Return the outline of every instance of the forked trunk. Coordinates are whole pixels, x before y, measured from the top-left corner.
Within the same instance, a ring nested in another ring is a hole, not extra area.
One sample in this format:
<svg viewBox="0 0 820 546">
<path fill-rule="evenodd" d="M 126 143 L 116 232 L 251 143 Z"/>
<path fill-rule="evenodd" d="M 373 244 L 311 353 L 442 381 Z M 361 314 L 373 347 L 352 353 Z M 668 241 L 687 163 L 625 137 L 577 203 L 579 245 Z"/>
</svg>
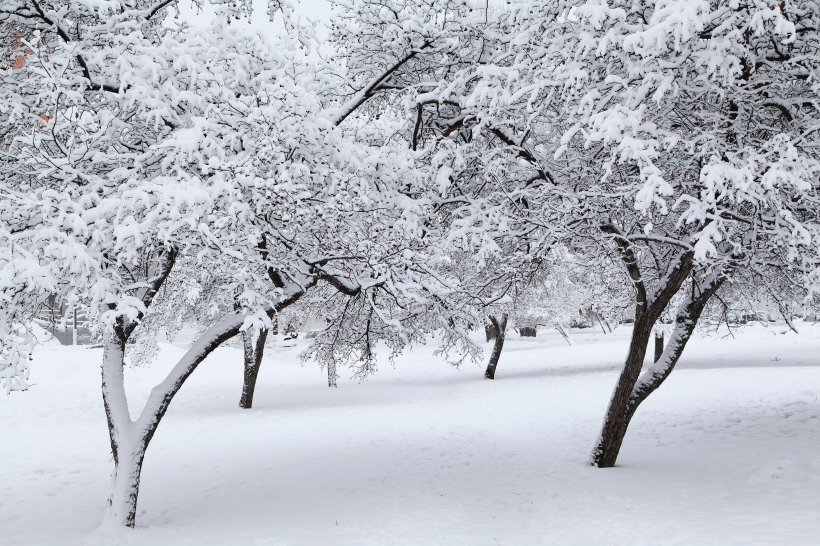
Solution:
<svg viewBox="0 0 820 546">
<path fill-rule="evenodd" d="M 105 332 L 102 372 L 102 393 L 108 424 L 111 447 L 115 465 L 112 477 L 110 494 L 105 513 L 105 523 L 117 526 L 134 527 L 141 471 L 146 450 L 157 428 L 174 397 L 190 375 L 209 354 L 223 343 L 239 333 L 246 319 L 242 314 L 236 314 L 217 323 L 204 332 L 177 363 L 164 380 L 153 388 L 137 420 L 131 420 L 124 385 L 124 352 L 126 341 L 138 323 L 131 323 L 125 328 L 122 317 L 118 318 L 113 328 Z M 269 316 L 281 311 L 304 294 L 304 286 L 294 286 L 276 306 L 268 310 Z M 264 337 L 260 334 L 259 344 L 264 345 Z M 315 282 L 306 285 L 312 287 Z"/>
<path fill-rule="evenodd" d="M 240 408 L 247 409 L 252 408 L 253 399 L 258 375 L 263 355 L 268 330 L 264 329 L 260 331 L 254 345 L 253 334 L 250 328 L 242 332 L 243 343 L 244 365 L 244 376 L 242 393 L 239 404 Z"/>
<path fill-rule="evenodd" d="M 104 345 L 102 372 L 102 389 L 104 405 L 108 422 L 109 435 L 114 464 L 109 498 L 106 506 L 105 517 L 106 521 L 117 526 L 134 527 L 141 469 L 147 443 L 136 434 L 134 423 L 130 418 L 123 382 L 124 354 L 125 345 L 121 323 L 118 323 L 113 332 L 106 334 Z"/>
<path fill-rule="evenodd" d="M 643 359 L 651 332 L 651 327 L 643 323 L 639 333 L 637 323 L 626 365 L 612 398 L 601 435 L 592 453 L 592 463 L 600 468 L 605 468 L 614 466 L 631 419 L 640 403 L 662 384 L 671 372 L 679 359 L 708 301 L 723 282 L 723 277 L 717 278 L 713 273 L 704 281 L 693 286 L 692 293 L 678 307 L 674 329 L 669 342 L 656 363 L 647 370 L 642 376 L 626 377 L 626 372 L 630 365 L 635 366 L 640 373 L 640 365 L 637 361 L 638 355 Z M 629 386 L 628 394 L 624 397 L 621 388 Z M 639 349 L 643 342 L 643 352 Z"/>
<path fill-rule="evenodd" d="M 694 253 L 690 251 L 677 255 L 670 265 L 667 271 L 648 292 L 630 241 L 621 234 L 615 226 L 608 225 L 602 227 L 602 231 L 615 235 L 614 241 L 618 246 L 624 264 L 636 290 L 636 300 L 634 328 L 625 363 L 611 398 L 604 421 L 601 434 L 592 452 L 591 463 L 599 467 L 609 467 L 614 466 L 629 422 L 625 418 L 632 392 L 640 374 L 654 325 L 662 313 L 689 275 L 691 270 Z"/>
<path fill-rule="evenodd" d="M 131 420 L 124 385 L 124 352 L 126 335 L 119 319 L 112 332 L 105 333 L 102 373 L 102 390 L 114 463 L 110 493 L 105 513 L 105 522 L 117 526 L 134 527 L 141 471 L 146 450 L 156 430 L 168 407 L 181 386 L 201 362 L 216 348 L 239 332 L 245 316 L 235 315 L 224 320 L 207 330 L 184 355 L 162 383 L 154 387 L 138 419 Z"/>
<path fill-rule="evenodd" d="M 489 317 L 496 332 L 495 341 L 488 365 L 484 377 L 486 379 L 494 379 L 495 372 L 499 361 L 500 355 L 504 345 L 507 322 L 507 315 L 505 314 L 499 318 L 491 316 Z"/>
<path fill-rule="evenodd" d="M 663 353 L 664 349 L 664 333 L 660 331 L 656 331 L 654 341 L 654 358 L 653 362 L 657 363 L 660 359 Z"/>
</svg>

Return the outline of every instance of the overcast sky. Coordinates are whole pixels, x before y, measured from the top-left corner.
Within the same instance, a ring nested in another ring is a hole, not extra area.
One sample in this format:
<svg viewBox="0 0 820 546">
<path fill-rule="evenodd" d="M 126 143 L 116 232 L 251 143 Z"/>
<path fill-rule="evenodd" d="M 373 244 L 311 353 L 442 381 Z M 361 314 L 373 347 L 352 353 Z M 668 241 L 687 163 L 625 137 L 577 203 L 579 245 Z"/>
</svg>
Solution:
<svg viewBox="0 0 820 546">
<path fill-rule="evenodd" d="M 326 22 L 330 19 L 331 6 L 329 0 L 289 0 L 294 7 L 297 14 L 313 21 Z M 266 34 L 282 32 L 283 28 L 280 22 L 270 22 L 266 13 L 267 7 L 267 0 L 253 0 L 254 12 L 250 22 L 244 21 L 238 22 Z M 205 26 L 211 21 L 214 15 L 214 7 L 206 4 L 201 12 L 197 13 L 196 7 L 188 0 L 179 0 L 180 19 L 198 26 Z M 169 15 L 173 16 L 174 12 L 172 10 Z"/>
</svg>

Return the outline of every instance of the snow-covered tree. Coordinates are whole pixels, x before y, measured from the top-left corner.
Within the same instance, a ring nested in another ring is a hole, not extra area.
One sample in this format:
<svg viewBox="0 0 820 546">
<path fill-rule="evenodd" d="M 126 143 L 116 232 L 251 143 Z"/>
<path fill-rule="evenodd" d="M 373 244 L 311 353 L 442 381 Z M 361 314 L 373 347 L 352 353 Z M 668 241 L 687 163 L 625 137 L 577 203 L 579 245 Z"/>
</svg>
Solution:
<svg viewBox="0 0 820 546">
<path fill-rule="evenodd" d="M 618 256 L 635 289 L 635 323 L 629 351 L 592 459 L 597 466 L 613 466 L 634 409 L 670 374 L 710 297 L 742 271 L 760 266 L 773 267 L 809 292 L 816 286 L 818 249 L 816 124 L 817 8 L 813 2 L 570 1 L 514 3 L 482 32 L 476 62 L 429 83 L 415 99 L 449 105 L 451 126 L 439 133 L 433 164 L 453 188 L 450 211 L 460 218 L 453 222 L 455 236 L 468 240 L 480 255 L 504 255 L 514 262 L 517 253 L 533 257 L 559 243 L 586 261 Z M 659 363 L 640 376 L 651 332 L 677 293 L 687 291 L 676 312 L 676 326 Z"/>
<path fill-rule="evenodd" d="M 139 327 L 174 268 L 208 267 L 226 260 L 241 261 L 243 247 L 226 248 L 220 239 L 235 226 L 235 205 L 242 191 L 213 166 L 221 161 L 240 161 L 244 154 L 242 120 L 265 114 L 257 101 L 261 92 L 283 87 L 290 96 L 299 84 L 294 77 L 297 36 L 282 38 L 280 53 L 259 37 L 228 26 L 221 20 L 207 30 L 162 27 L 169 2 L 95 5 L 72 2 L 3 2 L 0 6 L 0 21 L 19 30 L 24 58 L 5 74 L 2 88 L 3 182 L 0 203 L 2 222 L 4 329 L 20 332 L 32 310 L 49 295 L 56 295 L 70 306 L 87 306 L 102 331 L 104 342 L 102 373 L 103 395 L 115 465 L 106 518 L 133 527 L 141 466 L 146 449 L 173 396 L 207 353 L 241 329 L 247 317 L 236 314 L 207 331 L 150 397 L 137 420 L 131 418 L 122 381 L 126 347 L 145 331 Z M 19 363 L 31 348 L 24 336 L 4 336 L 5 369 L 19 370 L 11 385 L 22 385 L 26 371 Z M 283 290 L 270 300 L 273 307 L 286 305 L 299 291 Z M 295 113 L 287 108 L 279 110 L 282 118 Z M 136 357 L 145 345 L 136 342 Z"/>
<path fill-rule="evenodd" d="M 320 309 L 329 322 L 306 355 L 327 368 L 329 386 L 335 386 L 340 362 L 354 365 L 354 377 L 374 372 L 376 342 L 385 341 L 393 355 L 437 331 L 444 354 L 454 347 L 478 355 L 466 334 L 489 314 L 504 313 L 525 290 L 545 289 L 565 308 L 594 296 L 583 308 L 615 318 L 626 277 L 633 292 L 635 323 L 630 347 L 592 459 L 599 466 L 612 466 L 636 407 L 668 377 L 713 295 L 773 273 L 811 298 L 819 287 L 817 147 L 817 8 L 812 2 L 552 1 L 513 4 L 490 19 L 458 1 L 374 0 L 346 5 L 331 34 L 338 55 L 328 64 L 308 55 L 316 44 L 312 29 L 287 22 L 288 33 L 271 42 L 226 22 L 250 6 L 230 3 L 208 30 L 162 24 L 173 1 L 98 4 L 77 0 L 0 0 L 0 23 L 20 37 L 2 46 L 21 53 L 3 72 L 0 93 L 0 335 L 0 380 L 7 391 L 25 389 L 32 341 L 25 324 L 41 302 L 52 296 L 87 309 L 104 337 L 103 390 L 115 467 L 107 518 L 133 527 L 141 468 L 146 448 L 175 394 L 202 360 L 219 345 L 243 332 L 246 364 L 244 404 L 249 406 L 270 319 L 293 304 Z M 135 361 L 151 358 L 158 330 L 172 331 L 185 323 L 201 328 L 194 345 L 154 390 L 136 421 L 131 418 L 122 379 L 128 350 Z M 652 330 L 679 299 L 669 343 L 653 366 L 641 373 Z M 553 286 L 563 266 L 579 286 Z M 580 286 L 603 273 L 612 284 Z"/>
<path fill-rule="evenodd" d="M 115 467 L 106 519 L 133 527 L 141 468 L 147 446 L 175 394 L 208 353 L 243 331 L 256 348 L 246 360 L 258 370 L 262 340 L 273 316 L 316 289 L 340 295 L 326 328 L 309 354 L 328 367 L 329 385 L 335 385 L 337 362 L 357 362 L 356 376 L 373 372 L 376 344 L 382 339 L 394 352 L 438 329 L 444 353 L 457 346 L 474 356 L 477 349 L 466 338 L 472 319 L 456 278 L 437 272 L 443 258 L 436 243 L 441 229 L 433 206 L 438 192 L 424 171 L 417 170 L 409 140 L 401 139 L 402 125 L 363 106 L 413 71 L 411 59 L 371 57 L 373 67 L 349 66 L 342 76 L 306 55 L 316 43 L 310 29 L 289 23 L 289 33 L 271 43 L 219 17 L 210 28 L 166 27 L 158 23 L 171 3 L 91 5 L 73 0 L 47 3 L 8 0 L 0 4 L 0 22 L 19 26 L 27 57 L 24 64 L 5 74 L 2 90 L 3 185 L 0 193 L 4 386 L 24 389 L 31 343 L 24 328 L 31 311 L 49 295 L 89 309 L 104 338 L 102 384 Z M 163 382 L 156 386 L 136 421 L 131 418 L 122 380 L 128 351 L 134 361 L 150 359 L 156 350 L 154 334 L 184 324 L 200 326 L 201 334 Z M 432 42 L 417 49 L 456 55 L 452 42 Z M 246 375 L 251 392 L 256 378 Z"/>
<path fill-rule="evenodd" d="M 593 461 L 599 466 L 613 466 L 630 419 L 641 402 L 664 381 L 673 368 L 711 296 L 738 273 L 763 264 L 780 269 L 795 282 L 806 285 L 818 271 L 818 195 L 816 138 L 811 135 L 820 113 L 811 105 L 818 99 L 812 81 L 818 67 L 813 59 L 817 49 L 816 6 L 812 3 L 661 2 L 642 4 L 643 10 L 628 2 L 605 7 L 588 5 L 577 7 L 578 21 L 571 26 L 580 38 L 570 48 L 576 58 L 566 80 L 576 87 L 568 104 L 574 123 L 561 137 L 568 154 L 573 138 L 589 150 L 598 147 L 605 153 L 603 179 L 618 176 L 633 181 L 634 208 L 641 214 L 630 225 L 620 220 L 604 226 L 613 236 L 638 293 L 634 343 L 612 399 Z M 686 291 L 678 308 L 670 341 L 659 361 L 641 375 L 647 336 L 681 285 Z M 649 256 L 662 265 L 654 287 L 646 283 L 646 270 L 636 252 Z M 577 80 L 578 69 L 588 72 L 584 82 Z M 663 254 L 676 256 L 672 261 L 657 259 Z"/>
</svg>

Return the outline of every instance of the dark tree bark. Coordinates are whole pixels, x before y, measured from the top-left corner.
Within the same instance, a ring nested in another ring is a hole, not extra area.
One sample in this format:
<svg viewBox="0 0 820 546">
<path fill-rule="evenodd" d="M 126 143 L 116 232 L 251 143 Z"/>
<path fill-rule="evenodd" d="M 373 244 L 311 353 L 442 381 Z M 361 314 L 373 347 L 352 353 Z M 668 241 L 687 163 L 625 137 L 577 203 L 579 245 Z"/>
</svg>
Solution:
<svg viewBox="0 0 820 546">
<path fill-rule="evenodd" d="M 592 453 L 591 463 L 601 468 L 614 466 L 629 422 L 625 418 L 633 389 L 640 375 L 653 327 L 672 298 L 678 291 L 691 272 L 694 254 L 690 251 L 682 252 L 672 261 L 666 273 L 659 280 L 649 294 L 648 292 L 630 242 L 613 226 L 603 226 L 602 230 L 613 235 L 622 258 L 636 291 L 635 319 L 633 332 L 624 367 L 619 378 L 609 404 L 600 436 Z"/>
<path fill-rule="evenodd" d="M 629 402 L 625 418 L 627 426 L 639 404 L 644 400 L 661 385 L 673 370 L 694 330 L 701 315 L 710 298 L 715 294 L 726 278 L 712 274 L 694 286 L 691 294 L 681 303 L 676 316 L 674 329 L 669 341 L 660 359 L 642 375 L 633 389 Z"/>
<path fill-rule="evenodd" d="M 663 353 L 664 349 L 664 333 L 656 330 L 654 340 L 654 358 L 653 362 L 657 363 L 661 357 Z"/>
<path fill-rule="evenodd" d="M 523 327 L 519 329 L 519 330 L 521 337 L 536 337 L 536 332 L 537 334 L 536 328 L 530 327 Z"/>
<path fill-rule="evenodd" d="M 692 293 L 680 305 L 676 314 L 675 325 L 671 338 L 658 361 L 642 376 L 635 376 L 628 393 L 622 403 L 615 405 L 615 394 L 608 411 L 601 436 L 592 454 L 592 463 L 601 468 L 611 467 L 615 465 L 619 452 L 629 424 L 637 408 L 653 391 L 657 389 L 671 372 L 679 359 L 707 303 L 722 284 L 724 277 L 717 277 L 713 275 L 701 282 L 693 281 Z M 621 386 L 625 374 L 623 372 L 618 386 Z M 619 394 L 616 386 L 616 394 Z"/>
<path fill-rule="evenodd" d="M 485 326 L 486 341 L 488 342 L 492 340 L 496 339 L 497 334 L 497 330 L 493 324 L 490 324 Z"/>
<path fill-rule="evenodd" d="M 497 317 L 489 316 L 496 333 L 495 341 L 488 365 L 484 377 L 486 379 L 494 379 L 495 372 L 497 367 L 505 339 L 507 320 L 507 314 Z"/>
<path fill-rule="evenodd" d="M 242 333 L 244 352 L 244 377 L 242 393 L 239 404 L 239 408 L 248 409 L 252 408 L 253 398 L 257 379 L 264 351 L 264 347 L 268 331 L 267 329 L 260 330 L 255 346 L 254 346 L 251 329 L 247 329 Z"/>
</svg>

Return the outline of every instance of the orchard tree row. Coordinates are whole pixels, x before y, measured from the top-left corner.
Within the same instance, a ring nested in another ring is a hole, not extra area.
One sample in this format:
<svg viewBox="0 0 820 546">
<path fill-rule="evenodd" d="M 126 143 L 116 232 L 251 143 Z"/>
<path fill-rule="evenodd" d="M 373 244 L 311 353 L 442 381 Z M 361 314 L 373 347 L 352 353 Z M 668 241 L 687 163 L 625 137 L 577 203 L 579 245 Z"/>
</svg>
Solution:
<svg viewBox="0 0 820 546">
<path fill-rule="evenodd" d="M 35 338 L 30 323 L 46 299 L 85 309 L 103 340 L 102 390 L 115 466 L 106 518 L 117 525 L 134 526 L 141 468 L 146 449 L 176 393 L 212 350 L 237 337 L 245 349 L 245 381 L 241 405 L 249 408 L 271 320 L 290 307 L 328 319 L 304 356 L 325 367 L 331 387 L 345 364 L 361 379 L 376 370 L 376 347 L 387 348 L 390 358 L 434 335 L 442 355 L 455 365 L 482 357 L 469 334 L 492 321 L 499 335 L 486 376 L 493 378 L 507 320 L 561 330 L 583 309 L 605 326 L 627 313 L 635 316 L 631 342 L 590 461 L 598 467 L 612 467 L 635 409 L 669 376 L 700 320 L 723 321 L 736 301 L 768 301 L 790 322 L 794 306 L 814 305 L 820 280 L 820 55 L 818 3 L 808 0 L 549 0 L 513 2 L 491 16 L 464 0 L 360 0 L 338 3 L 327 43 L 321 44 L 312 27 L 297 20 L 290 6 L 271 0 L 267 16 L 281 20 L 287 32 L 268 38 L 247 30 L 251 2 L 213 0 L 219 16 L 205 29 L 174 20 L 177 0 L 0 0 L 0 337 L 0 383 L 7 392 L 26 390 Z M 124 387 L 123 366 L 148 362 L 156 355 L 159 330 L 172 337 L 182 327 L 197 327 L 198 338 L 132 420 Z M 671 318 L 673 327 L 653 366 L 641 370 L 653 332 Z"/>
</svg>

